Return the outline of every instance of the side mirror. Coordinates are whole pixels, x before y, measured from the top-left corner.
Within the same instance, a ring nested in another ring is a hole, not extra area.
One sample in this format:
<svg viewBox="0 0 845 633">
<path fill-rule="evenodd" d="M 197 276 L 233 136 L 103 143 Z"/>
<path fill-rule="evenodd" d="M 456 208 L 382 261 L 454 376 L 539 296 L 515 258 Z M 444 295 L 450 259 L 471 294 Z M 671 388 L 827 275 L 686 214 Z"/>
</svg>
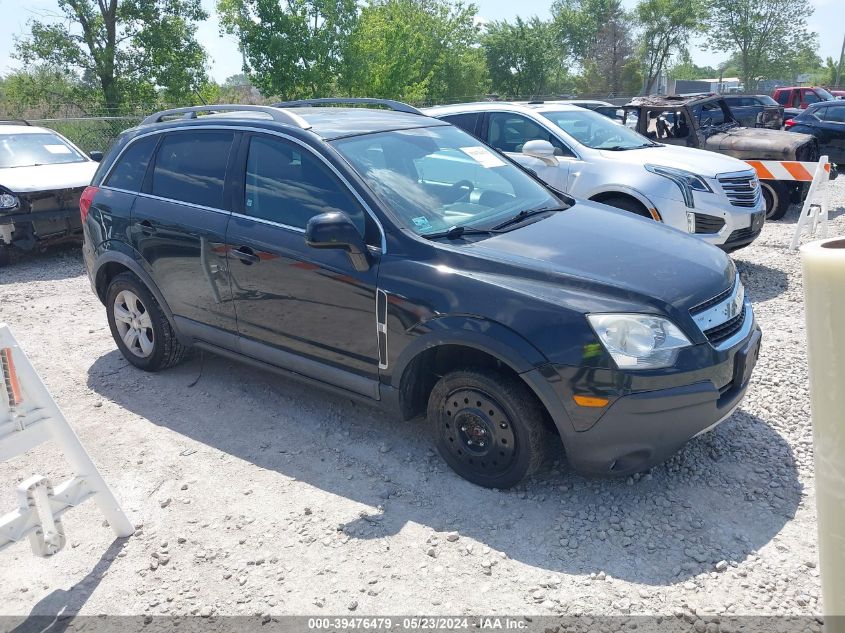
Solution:
<svg viewBox="0 0 845 633">
<path fill-rule="evenodd" d="M 347 252 L 355 269 L 360 272 L 366 271 L 370 267 L 367 248 L 364 240 L 351 220 L 346 214 L 339 212 L 329 212 L 314 216 L 308 220 L 305 231 L 305 241 L 311 248 L 326 249 L 341 249 Z"/>
<path fill-rule="evenodd" d="M 101 151 L 93 151 L 89 153 L 89 157 L 94 161 L 100 163 L 102 160 L 105 154 Z"/>
<path fill-rule="evenodd" d="M 527 142 L 523 145 L 522 154 L 539 159 L 548 164 L 556 164 L 555 157 L 555 149 L 550 142 L 543 140 L 532 140 Z"/>
</svg>

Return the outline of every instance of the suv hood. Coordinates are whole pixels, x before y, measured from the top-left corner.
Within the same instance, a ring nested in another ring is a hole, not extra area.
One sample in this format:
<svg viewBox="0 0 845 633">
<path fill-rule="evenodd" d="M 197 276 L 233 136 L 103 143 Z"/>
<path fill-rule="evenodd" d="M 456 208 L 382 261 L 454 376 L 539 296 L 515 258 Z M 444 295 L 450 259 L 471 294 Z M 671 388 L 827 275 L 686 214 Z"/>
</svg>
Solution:
<svg viewBox="0 0 845 633">
<path fill-rule="evenodd" d="M 651 305 L 669 313 L 684 314 L 689 318 L 689 309 L 714 297 L 732 286 L 735 278 L 735 266 L 721 250 L 675 229 L 599 204 L 579 200 L 573 207 L 517 229 L 473 243 L 461 249 L 506 266 L 500 274 L 564 286 L 569 289 L 633 303 Z"/>
<path fill-rule="evenodd" d="M 738 127 L 710 135 L 705 142 L 705 149 L 725 153 L 741 159 L 771 160 L 795 160 L 797 150 L 806 143 L 813 142 L 813 137 L 809 135 L 771 129 Z"/>
<path fill-rule="evenodd" d="M 704 151 L 699 149 L 670 145 L 664 145 L 660 147 L 649 147 L 640 149 L 621 151 L 613 151 L 601 150 L 602 158 L 639 166 L 650 164 L 683 169 L 704 177 L 714 178 L 719 174 L 751 170 L 750 166 L 742 161 L 727 155 Z"/>
<path fill-rule="evenodd" d="M 98 166 L 95 161 L 85 161 L 83 162 L 8 168 L 0 168 L 0 185 L 14 193 L 27 193 L 84 187 L 89 185 Z"/>
</svg>

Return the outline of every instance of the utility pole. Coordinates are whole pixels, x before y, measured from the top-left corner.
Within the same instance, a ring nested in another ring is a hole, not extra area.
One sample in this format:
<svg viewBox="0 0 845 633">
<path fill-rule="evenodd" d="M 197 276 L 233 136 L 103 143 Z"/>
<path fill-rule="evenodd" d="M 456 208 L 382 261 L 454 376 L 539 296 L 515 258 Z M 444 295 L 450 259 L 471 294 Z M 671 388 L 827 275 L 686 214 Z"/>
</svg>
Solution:
<svg viewBox="0 0 845 633">
<path fill-rule="evenodd" d="M 839 89 L 843 68 L 843 64 L 845 64 L 845 36 L 843 36 L 843 42 L 836 74 L 835 87 Z"/>
</svg>

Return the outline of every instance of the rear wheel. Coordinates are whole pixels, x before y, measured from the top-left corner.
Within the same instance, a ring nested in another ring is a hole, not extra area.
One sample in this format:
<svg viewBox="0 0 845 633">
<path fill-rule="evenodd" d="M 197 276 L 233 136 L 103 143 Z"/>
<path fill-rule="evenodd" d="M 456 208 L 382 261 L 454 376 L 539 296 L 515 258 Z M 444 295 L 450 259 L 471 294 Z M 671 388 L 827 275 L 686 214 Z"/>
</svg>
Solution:
<svg viewBox="0 0 845 633">
<path fill-rule="evenodd" d="M 761 180 L 760 183 L 766 208 L 766 216 L 767 220 L 778 220 L 784 217 L 789 207 L 790 199 L 790 192 L 787 184 L 779 181 L 767 180 Z"/>
<path fill-rule="evenodd" d="M 478 485 L 494 488 L 507 488 L 515 485 L 538 470 L 545 459 L 552 439 L 546 428 L 543 409 L 525 385 L 518 379 L 488 370 L 456 370 L 442 377 L 435 385 L 430 395 L 427 413 L 438 450 L 445 461 L 457 474 Z"/>
<path fill-rule="evenodd" d="M 132 364 L 147 371 L 155 371 L 173 366 L 183 359 L 186 349 L 178 340 L 160 306 L 146 286 L 133 273 L 125 272 L 116 276 L 109 284 L 106 299 L 107 316 L 112 335 L 123 356 Z"/>
</svg>

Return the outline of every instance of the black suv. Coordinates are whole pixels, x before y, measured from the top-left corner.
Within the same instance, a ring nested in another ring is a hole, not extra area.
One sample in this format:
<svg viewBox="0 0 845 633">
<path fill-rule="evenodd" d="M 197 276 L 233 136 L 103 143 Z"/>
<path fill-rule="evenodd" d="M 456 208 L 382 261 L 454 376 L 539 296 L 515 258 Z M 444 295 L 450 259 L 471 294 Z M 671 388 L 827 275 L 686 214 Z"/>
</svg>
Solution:
<svg viewBox="0 0 845 633">
<path fill-rule="evenodd" d="M 579 471 L 620 475 L 638 471 L 665 459 L 691 438 L 725 419 L 741 401 L 758 354 L 760 334 L 732 261 L 718 249 L 675 230 L 599 204 L 576 201 L 541 184 L 535 177 L 460 129 L 395 102 L 380 102 L 390 108 L 322 107 L 324 101 L 261 106 L 218 106 L 172 110 L 156 114 L 120 136 L 81 199 L 85 261 L 93 288 L 104 304 L 116 343 L 129 362 L 148 371 L 173 366 L 191 345 L 301 378 L 388 407 L 404 420 L 426 415 L 441 455 L 456 472 L 479 485 L 504 488 L 534 473 L 561 437 L 570 463 Z"/>
</svg>

